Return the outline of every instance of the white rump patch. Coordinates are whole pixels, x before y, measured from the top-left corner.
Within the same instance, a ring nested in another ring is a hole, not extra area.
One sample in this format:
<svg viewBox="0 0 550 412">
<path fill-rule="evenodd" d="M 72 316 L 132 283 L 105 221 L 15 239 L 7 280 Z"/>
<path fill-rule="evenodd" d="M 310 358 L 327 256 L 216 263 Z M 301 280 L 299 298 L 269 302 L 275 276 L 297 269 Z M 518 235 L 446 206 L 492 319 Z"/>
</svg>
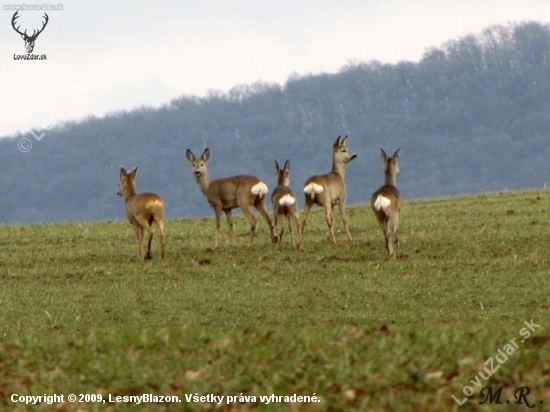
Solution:
<svg viewBox="0 0 550 412">
<path fill-rule="evenodd" d="M 268 191 L 268 188 L 266 184 L 260 181 L 251 188 L 251 192 L 252 194 L 257 196 L 259 195 L 260 197 L 265 195 Z"/>
<path fill-rule="evenodd" d="M 391 205 L 391 200 L 381 195 L 378 195 L 378 196 L 375 202 L 374 201 L 374 206 L 377 211 L 384 210 Z"/>
<path fill-rule="evenodd" d="M 295 198 L 292 196 L 288 194 L 285 195 L 279 199 L 279 202 L 278 202 L 280 206 L 290 206 L 294 204 L 295 204 Z"/>
<path fill-rule="evenodd" d="M 322 193 L 324 189 L 323 186 L 320 185 L 313 182 L 312 182 L 305 186 L 304 189 L 304 193 L 309 194 L 310 194 L 313 192 L 317 194 L 318 194 Z"/>
</svg>

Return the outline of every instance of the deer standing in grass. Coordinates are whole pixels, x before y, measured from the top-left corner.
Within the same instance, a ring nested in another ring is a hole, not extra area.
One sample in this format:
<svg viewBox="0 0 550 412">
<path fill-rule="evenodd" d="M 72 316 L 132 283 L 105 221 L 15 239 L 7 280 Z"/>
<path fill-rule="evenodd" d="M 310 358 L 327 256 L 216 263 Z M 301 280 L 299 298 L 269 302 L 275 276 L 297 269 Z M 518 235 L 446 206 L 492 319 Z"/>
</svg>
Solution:
<svg viewBox="0 0 550 412">
<path fill-rule="evenodd" d="M 290 234 L 293 246 L 296 247 L 292 229 L 292 222 L 296 227 L 299 238 L 299 249 L 303 251 L 303 243 L 299 219 L 296 196 L 289 187 L 290 181 L 289 177 L 290 169 L 290 164 L 288 159 L 281 170 L 276 160 L 274 168 L 276 177 L 277 185 L 272 194 L 271 198 L 274 214 L 274 226 L 279 225 L 280 230 L 275 245 L 280 251 L 281 247 L 282 238 L 284 231 L 284 217 L 286 216 L 288 220 Z"/>
<path fill-rule="evenodd" d="M 400 173 L 398 159 L 402 149 L 397 150 L 392 157 L 388 157 L 382 148 L 380 148 L 385 176 L 385 184 L 376 191 L 371 198 L 371 205 L 385 238 L 387 252 L 390 259 L 396 259 L 398 254 L 398 231 L 399 217 L 401 206 L 401 198 L 400 193 L 396 186 L 397 177 Z"/>
<path fill-rule="evenodd" d="M 166 242 L 164 231 L 164 203 L 161 197 L 156 194 L 150 193 L 136 194 L 135 178 L 137 171 L 136 167 L 127 172 L 123 166 L 120 166 L 120 179 L 119 188 L 117 194 L 125 198 L 127 217 L 134 229 L 138 239 L 139 249 L 139 256 L 141 260 L 151 259 L 151 246 L 153 235 L 152 225 L 155 221 L 157 223 L 160 241 L 160 253 L 161 259 L 164 259 L 164 251 Z M 147 253 L 144 252 L 142 243 L 143 239 L 144 230 L 147 230 L 148 238 Z"/>
<path fill-rule="evenodd" d="M 222 212 L 226 213 L 231 243 L 235 243 L 233 232 L 232 209 L 240 208 L 250 223 L 250 235 L 248 245 L 251 246 L 255 236 L 256 218 L 251 207 L 256 208 L 266 221 L 269 227 L 272 242 L 274 242 L 274 227 L 265 206 L 264 199 L 268 191 L 268 186 L 253 175 L 242 175 L 212 180 L 209 175 L 207 169 L 207 162 L 210 156 L 210 150 L 206 148 L 200 158 L 196 158 L 190 150 L 186 150 L 186 156 L 192 167 L 193 173 L 202 192 L 209 204 L 215 210 L 216 222 L 216 228 L 214 250 L 219 248 L 220 229 Z"/>
<path fill-rule="evenodd" d="M 309 211 L 314 204 L 316 204 L 325 208 L 326 220 L 330 233 L 332 242 L 336 243 L 334 232 L 333 205 L 338 204 L 349 242 L 351 240 L 351 236 L 345 211 L 346 187 L 344 179 L 345 175 L 345 168 L 348 163 L 358 156 L 351 151 L 347 145 L 348 135 L 344 137 L 339 136 L 333 144 L 332 153 L 332 170 L 328 174 L 312 176 L 306 181 L 304 186 L 305 200 L 305 205 L 303 213 L 302 232 L 303 232 Z"/>
</svg>

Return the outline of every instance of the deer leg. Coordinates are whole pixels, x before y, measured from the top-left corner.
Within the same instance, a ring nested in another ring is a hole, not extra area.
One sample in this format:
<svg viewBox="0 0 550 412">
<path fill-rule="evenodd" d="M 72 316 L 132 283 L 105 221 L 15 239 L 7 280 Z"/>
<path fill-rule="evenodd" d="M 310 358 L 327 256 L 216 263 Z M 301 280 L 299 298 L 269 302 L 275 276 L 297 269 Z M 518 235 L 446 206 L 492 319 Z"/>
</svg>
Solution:
<svg viewBox="0 0 550 412">
<path fill-rule="evenodd" d="M 137 221 L 131 222 L 133 227 L 138 241 L 139 252 L 139 256 L 140 260 L 144 260 L 144 255 L 142 243 L 143 235 L 143 229 Z"/>
<path fill-rule="evenodd" d="M 344 225 L 347 235 L 349 241 L 351 242 L 352 240 L 350 232 L 347 218 L 345 208 L 345 204 L 344 199 L 340 198 L 339 203 L 338 201 L 339 209 Z"/>
<path fill-rule="evenodd" d="M 392 230 L 392 238 L 393 254 L 393 258 L 397 260 L 398 250 L 398 243 L 399 245 L 398 232 L 399 216 L 396 212 L 391 216 Z"/>
<path fill-rule="evenodd" d="M 221 216 L 222 211 L 221 206 L 215 208 L 216 227 L 215 236 L 214 246 L 213 250 L 217 250 L 219 248 L 220 236 Z"/>
<path fill-rule="evenodd" d="M 395 250 L 395 257 L 397 260 L 397 256 L 399 253 L 399 237 L 397 234 L 397 228 L 393 234 L 393 238 L 394 246 L 393 246 Z"/>
<path fill-rule="evenodd" d="M 303 213 L 303 217 L 301 227 L 300 229 L 302 236 L 304 231 L 308 215 L 310 210 L 314 203 L 314 202 L 310 195 L 306 195 L 305 198 L 305 203 Z"/>
<path fill-rule="evenodd" d="M 384 236 L 385 244 L 388 255 L 390 255 L 390 254 L 389 237 L 388 239 L 389 234 L 387 228 L 387 220 L 384 214 L 381 216 L 377 214 L 376 216 L 381 230 Z"/>
<path fill-rule="evenodd" d="M 393 242 L 391 233 L 389 227 L 389 220 L 387 216 L 384 216 L 383 224 L 384 226 L 384 232 L 386 243 L 386 247 L 389 259 L 390 258 L 391 259 L 393 255 Z"/>
<path fill-rule="evenodd" d="M 276 208 L 274 208 L 274 212 L 273 221 L 275 227 L 279 226 L 278 225 L 278 216 Z M 277 248 L 278 248 L 279 244 L 279 237 L 277 236 L 278 237 L 273 237 L 272 242 L 273 246 Z"/>
<path fill-rule="evenodd" d="M 275 226 L 279 225 L 279 232 L 276 245 L 278 250 L 282 250 L 282 239 L 284 232 L 284 216 L 276 214 L 274 215 L 275 221 Z"/>
<path fill-rule="evenodd" d="M 159 235 L 160 245 L 160 254 L 161 260 L 164 260 L 165 254 L 165 250 L 166 240 L 164 230 L 164 219 L 162 218 L 154 218 L 157 223 Z"/>
<path fill-rule="evenodd" d="M 152 233 L 154 233 L 151 227 L 149 227 L 148 235 L 148 239 L 146 259 L 151 259 L 151 247 L 152 241 L 154 234 Z"/>
<path fill-rule="evenodd" d="M 303 250 L 303 239 L 301 230 L 300 225 L 299 217 L 297 211 L 294 212 L 296 213 L 291 214 L 291 218 L 294 222 L 295 225 L 297 229 L 298 235 L 298 239 L 299 243 L 298 244 L 299 250 Z"/>
<path fill-rule="evenodd" d="M 296 246 L 294 236 L 292 228 L 291 216 L 290 211 L 288 215 L 287 214 L 287 218 L 289 229 L 289 231 L 291 239 L 292 244 L 295 249 Z"/>
<path fill-rule="evenodd" d="M 273 223 L 268 212 L 267 211 L 263 198 L 258 198 L 255 203 L 254 205 L 255 207 L 264 218 L 266 221 L 269 227 L 271 240 L 273 240 L 275 235 L 275 228 Z"/>
<path fill-rule="evenodd" d="M 250 235 L 248 244 L 249 248 L 252 245 L 254 237 L 255 237 L 256 219 L 249 205 L 244 205 L 241 207 L 244 214 L 250 223 Z"/>
<path fill-rule="evenodd" d="M 147 252 L 144 256 L 144 259 L 148 260 L 151 259 L 151 245 L 153 237 L 153 231 L 151 227 L 150 221 L 144 217 L 138 217 L 137 220 L 142 229 L 143 234 L 143 230 L 147 231 L 148 238 L 147 247 Z"/>
<path fill-rule="evenodd" d="M 325 205 L 325 207 L 326 221 L 329 228 L 330 233 L 332 242 L 335 244 L 337 243 L 334 234 L 334 222 L 332 209 L 332 205 L 329 203 Z"/>
<path fill-rule="evenodd" d="M 231 244 L 234 245 L 236 244 L 235 236 L 234 235 L 233 228 L 232 213 L 230 209 L 225 211 L 226 216 L 229 230 L 229 235 Z"/>
</svg>

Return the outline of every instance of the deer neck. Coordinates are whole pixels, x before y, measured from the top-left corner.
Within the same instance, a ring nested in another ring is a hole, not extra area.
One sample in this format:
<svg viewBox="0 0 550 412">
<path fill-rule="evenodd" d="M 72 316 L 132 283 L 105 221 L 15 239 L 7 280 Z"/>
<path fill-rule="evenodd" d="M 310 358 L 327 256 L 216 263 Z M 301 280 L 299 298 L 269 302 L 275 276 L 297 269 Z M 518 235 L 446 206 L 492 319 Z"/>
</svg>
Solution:
<svg viewBox="0 0 550 412">
<path fill-rule="evenodd" d="M 277 184 L 280 185 L 288 187 L 290 184 L 289 178 L 282 176 L 284 177 L 279 177 L 277 180 Z"/>
<path fill-rule="evenodd" d="M 385 185 L 397 186 L 396 185 L 397 177 L 394 171 L 390 170 L 386 170 L 385 173 Z"/>
<path fill-rule="evenodd" d="M 207 195 L 207 193 L 212 181 L 207 172 L 205 171 L 200 177 L 196 177 L 196 179 L 201 191 L 204 195 Z"/>
<path fill-rule="evenodd" d="M 134 184 L 130 185 L 129 185 L 124 188 L 123 196 L 125 200 L 126 203 L 133 197 L 137 195 L 137 192 Z"/>
<path fill-rule="evenodd" d="M 337 174 L 340 175 L 344 180 L 345 174 L 345 163 L 344 163 L 333 158 L 332 171 L 332 172 Z"/>
</svg>

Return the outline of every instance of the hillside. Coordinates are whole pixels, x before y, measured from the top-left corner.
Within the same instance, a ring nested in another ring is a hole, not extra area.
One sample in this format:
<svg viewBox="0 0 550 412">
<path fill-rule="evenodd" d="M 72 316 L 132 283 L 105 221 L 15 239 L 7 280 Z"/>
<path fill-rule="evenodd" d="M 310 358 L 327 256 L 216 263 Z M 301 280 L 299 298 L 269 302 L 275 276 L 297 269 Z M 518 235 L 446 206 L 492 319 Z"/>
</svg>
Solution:
<svg viewBox="0 0 550 412">
<path fill-rule="evenodd" d="M 388 262 L 376 220 L 367 204 L 348 208 L 353 241 L 348 243 L 340 221 L 336 222 L 338 245 L 330 243 L 323 212 L 317 210 L 310 215 L 301 254 L 292 249 L 286 237 L 282 253 L 270 247 L 266 225 L 260 222 L 254 247 L 246 248 L 248 227 L 243 216 L 235 218 L 237 245 L 228 245 L 226 226 L 220 250 L 211 253 L 214 219 L 170 219 L 166 226 L 168 237 L 166 261 L 158 262 L 158 243 L 153 240 L 153 261 L 139 262 L 134 232 L 128 222 L 106 222 L 3 226 L 0 236 L 0 410 L 102 410 L 201 411 L 205 410 L 412 411 L 460 410 L 452 396 L 465 403 L 463 410 L 487 410 L 481 388 L 491 386 L 494 394 L 502 387 L 500 402 L 513 401 L 516 388 L 529 387 L 529 404 L 548 403 L 550 397 L 548 309 L 550 305 L 548 241 L 550 214 L 550 190 L 540 190 L 405 201 L 401 217 L 401 257 Z M 29 405 L 14 402 L 12 396 L 55 394 L 102 395 L 82 402 Z M 135 406 L 135 402 L 101 403 L 110 397 L 146 394 L 178 396 L 182 403 L 176 407 L 160 403 Z M 316 403 L 261 402 L 259 396 L 292 396 L 318 396 Z M 225 396 L 220 408 L 209 402 L 186 401 L 185 394 Z M 502 365 L 493 359 L 513 339 L 519 346 Z M 226 396 L 249 396 L 248 400 L 228 405 Z M 496 369 L 486 381 L 488 363 L 491 356 Z M 525 336 L 525 321 L 539 325 Z M 464 387 L 472 386 L 471 396 L 465 396 Z"/>
<path fill-rule="evenodd" d="M 283 85 L 258 83 L 237 86 L 227 93 L 211 92 L 207 97 L 181 96 L 159 109 L 143 108 L 79 122 L 59 125 L 38 142 L 29 135 L 10 136 L 0 140 L 0 162 L 3 166 L 0 182 L 0 223 L 104 220 L 123 217 L 123 201 L 116 196 L 119 165 L 139 167 L 137 182 L 139 191 L 155 191 L 165 198 L 168 217 L 203 216 L 211 213 L 196 185 L 185 157 L 187 147 L 198 153 L 208 146 L 211 150 L 210 173 L 215 177 L 244 173 L 255 174 L 273 187 L 273 159 L 292 162 L 292 185 L 297 193 L 308 176 L 329 171 L 331 144 L 338 135 L 348 134 L 350 147 L 358 153 L 358 159 L 348 166 L 348 203 L 364 202 L 383 180 L 377 148 L 382 147 L 390 151 L 402 147 L 400 187 L 406 199 L 507 189 L 541 187 L 548 183 L 548 161 L 550 153 L 546 135 L 550 129 L 550 26 L 531 22 L 503 27 L 491 27 L 478 34 L 467 36 L 427 50 L 421 61 L 384 64 L 375 61 L 351 63 L 336 73 L 292 77 Z M 17 142 L 24 137 L 30 138 L 34 147 L 27 153 L 19 152 Z"/>
</svg>

